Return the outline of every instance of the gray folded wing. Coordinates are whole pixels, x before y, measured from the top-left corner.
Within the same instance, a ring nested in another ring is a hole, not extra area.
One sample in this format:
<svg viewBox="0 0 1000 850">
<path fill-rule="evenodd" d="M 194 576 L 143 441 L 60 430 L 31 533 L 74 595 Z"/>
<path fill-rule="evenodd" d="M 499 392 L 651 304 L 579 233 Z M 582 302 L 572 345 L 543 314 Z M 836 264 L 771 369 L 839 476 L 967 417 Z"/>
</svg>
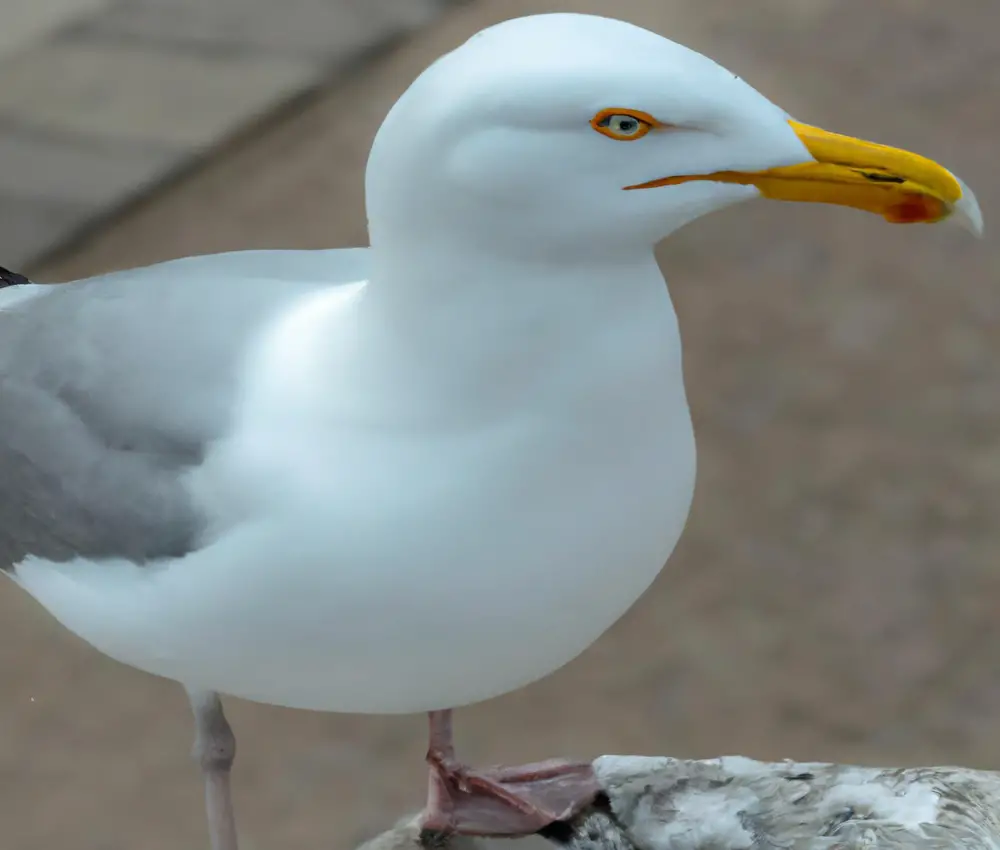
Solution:
<svg viewBox="0 0 1000 850">
<path fill-rule="evenodd" d="M 233 401 L 237 369 L 248 342 L 274 312 L 303 292 L 367 277 L 367 254 L 363 248 L 346 251 L 257 251 L 190 258 L 57 286 L 11 286 L 0 290 L 0 569 L 9 569 L 30 554 L 47 559 L 122 557 L 138 562 L 182 555 L 197 546 L 206 519 L 192 503 L 180 477 L 201 460 L 209 443 L 226 433 Z"/>
</svg>

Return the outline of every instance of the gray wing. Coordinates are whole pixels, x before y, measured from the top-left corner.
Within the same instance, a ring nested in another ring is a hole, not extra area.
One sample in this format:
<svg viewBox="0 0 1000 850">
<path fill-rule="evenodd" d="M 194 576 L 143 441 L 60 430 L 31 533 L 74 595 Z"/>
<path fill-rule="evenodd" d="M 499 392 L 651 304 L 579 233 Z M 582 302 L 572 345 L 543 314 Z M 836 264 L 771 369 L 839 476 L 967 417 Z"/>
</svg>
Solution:
<svg viewBox="0 0 1000 850">
<path fill-rule="evenodd" d="M 329 251 L 250 251 L 183 259 L 66 284 L 8 286 L 0 290 L 0 569 L 9 569 L 30 554 L 47 559 L 122 557 L 138 562 L 183 555 L 197 545 L 204 523 L 179 480 L 183 472 L 200 462 L 209 443 L 225 433 L 234 399 L 236 372 L 244 347 L 272 313 L 303 292 L 368 277 L 367 249 Z"/>
</svg>

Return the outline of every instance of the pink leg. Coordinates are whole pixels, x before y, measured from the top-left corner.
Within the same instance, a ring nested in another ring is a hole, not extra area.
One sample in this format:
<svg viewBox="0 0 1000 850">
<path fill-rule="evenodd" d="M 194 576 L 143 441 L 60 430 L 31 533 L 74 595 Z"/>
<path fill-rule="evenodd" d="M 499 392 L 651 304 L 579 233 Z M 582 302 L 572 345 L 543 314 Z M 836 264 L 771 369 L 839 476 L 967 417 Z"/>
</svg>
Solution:
<svg viewBox="0 0 1000 850">
<path fill-rule="evenodd" d="M 193 753 L 203 772 L 210 840 L 212 850 L 239 850 L 230 787 L 230 772 L 234 760 L 236 743 L 234 734 L 224 714 L 221 702 L 216 693 L 189 691 L 189 696 L 196 723 L 196 739 Z"/>
<path fill-rule="evenodd" d="M 428 801 L 422 820 L 424 830 L 435 832 L 514 837 L 532 834 L 554 822 L 570 818 L 591 804 L 600 790 L 590 764 L 555 760 L 515 767 L 499 767 L 477 770 L 462 765 L 455 757 L 452 737 L 451 710 L 430 712 L 430 742 L 427 758 L 430 768 Z"/>
</svg>

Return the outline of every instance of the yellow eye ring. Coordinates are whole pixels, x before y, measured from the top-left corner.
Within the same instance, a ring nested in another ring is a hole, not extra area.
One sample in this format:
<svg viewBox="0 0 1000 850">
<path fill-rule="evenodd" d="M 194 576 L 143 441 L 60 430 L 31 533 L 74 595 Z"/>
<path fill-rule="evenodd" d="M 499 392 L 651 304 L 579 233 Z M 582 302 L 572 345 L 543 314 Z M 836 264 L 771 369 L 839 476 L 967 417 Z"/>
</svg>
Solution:
<svg viewBox="0 0 1000 850">
<path fill-rule="evenodd" d="M 591 119 L 590 123 L 594 130 L 610 138 L 620 141 L 635 141 L 645 136 L 648 132 L 660 124 L 648 113 L 634 110 L 617 108 L 608 108 L 600 111 Z"/>
</svg>

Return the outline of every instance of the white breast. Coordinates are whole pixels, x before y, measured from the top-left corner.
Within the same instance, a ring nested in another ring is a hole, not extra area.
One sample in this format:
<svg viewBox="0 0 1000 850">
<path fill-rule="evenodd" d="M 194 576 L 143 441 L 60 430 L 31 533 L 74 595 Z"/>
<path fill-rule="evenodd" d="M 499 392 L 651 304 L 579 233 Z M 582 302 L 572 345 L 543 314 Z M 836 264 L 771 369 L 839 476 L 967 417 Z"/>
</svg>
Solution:
<svg viewBox="0 0 1000 850">
<path fill-rule="evenodd" d="M 262 348 L 256 384 L 248 384 L 237 433 L 206 466 L 196 485 L 219 513 L 219 537 L 214 543 L 155 574 L 122 567 L 116 584 L 117 604 L 68 626 L 112 656 L 157 674 L 254 700 L 310 709 L 388 713 L 457 706 L 506 692 L 548 674 L 583 651 L 627 610 L 655 578 L 679 537 L 691 502 L 695 468 L 693 435 L 681 377 L 675 319 L 667 303 L 614 338 L 602 339 L 570 381 L 563 373 L 544 400 L 486 423 L 449 430 L 360 427 L 332 417 L 347 392 L 364 393 L 348 337 L 338 337 L 341 366 L 315 376 L 317 346 L 328 351 L 331 337 L 293 313 Z"/>
</svg>

